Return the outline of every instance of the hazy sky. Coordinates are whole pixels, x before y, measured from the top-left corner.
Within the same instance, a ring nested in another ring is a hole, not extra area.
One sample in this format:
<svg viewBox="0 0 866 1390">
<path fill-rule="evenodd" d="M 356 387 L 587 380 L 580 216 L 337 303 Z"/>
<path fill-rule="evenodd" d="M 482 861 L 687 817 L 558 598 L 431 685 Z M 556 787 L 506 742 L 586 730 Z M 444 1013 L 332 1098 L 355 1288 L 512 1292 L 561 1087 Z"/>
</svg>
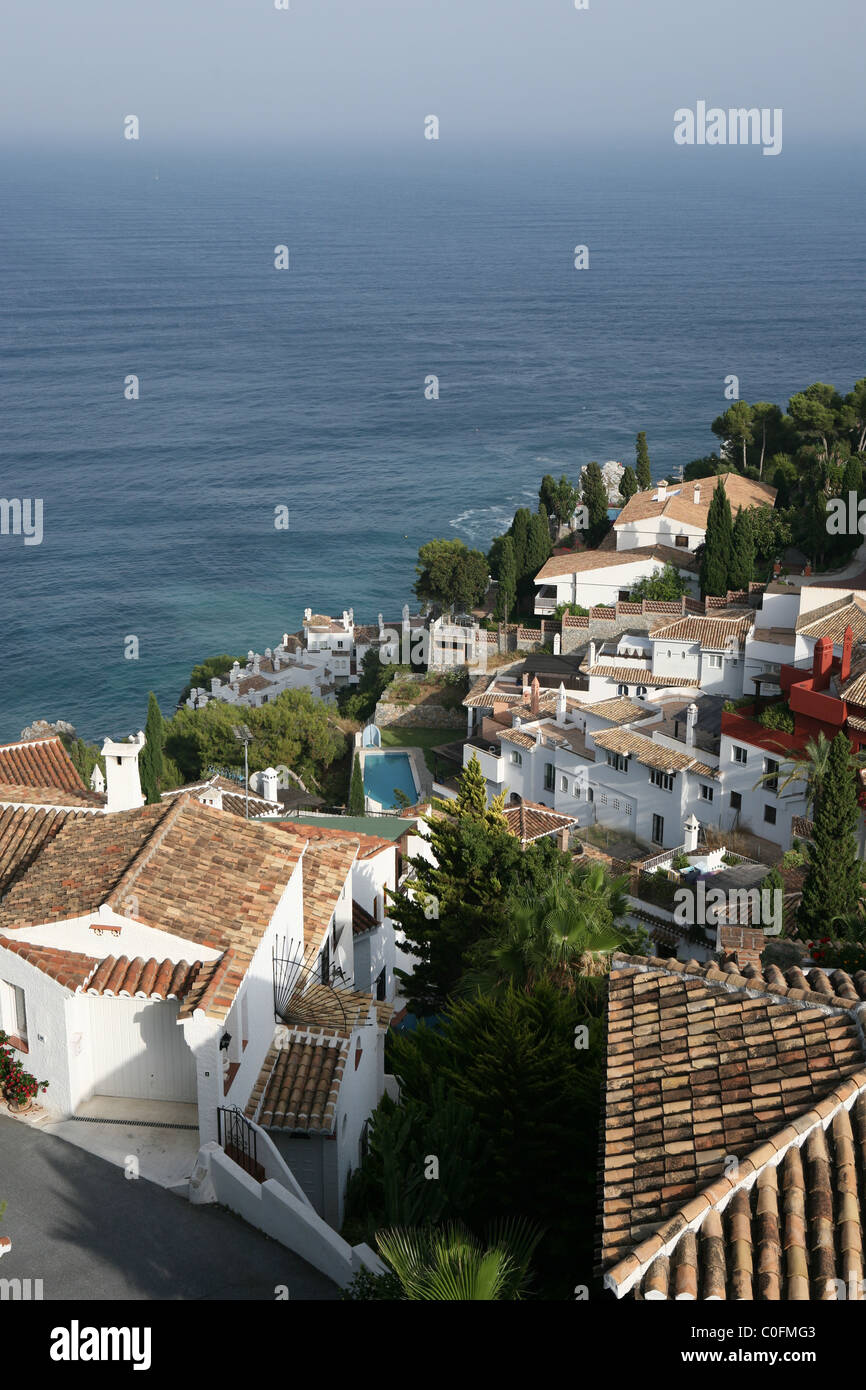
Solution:
<svg viewBox="0 0 866 1390">
<path fill-rule="evenodd" d="M 143 140 L 184 144 L 204 139 L 309 144 L 322 139 L 350 146 L 415 141 L 425 114 L 439 115 L 442 141 L 563 142 L 575 145 L 672 144 L 673 110 L 704 98 L 711 104 L 784 108 L 785 146 L 862 143 L 864 126 L 862 58 L 866 24 L 864 0 L 590 0 L 589 11 L 575 11 L 574 0 L 290 0 L 290 11 L 277 11 L 270 0 L 0 0 L 3 38 L 0 60 L 0 136 L 4 143 L 115 141 L 125 114 L 139 115 Z"/>
</svg>

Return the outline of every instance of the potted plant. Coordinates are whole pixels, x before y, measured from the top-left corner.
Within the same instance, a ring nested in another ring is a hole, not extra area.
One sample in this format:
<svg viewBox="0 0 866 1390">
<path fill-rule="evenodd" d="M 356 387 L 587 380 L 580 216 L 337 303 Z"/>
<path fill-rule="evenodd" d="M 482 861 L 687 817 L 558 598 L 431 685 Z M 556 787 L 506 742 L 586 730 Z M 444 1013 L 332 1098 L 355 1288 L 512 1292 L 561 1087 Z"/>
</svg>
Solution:
<svg viewBox="0 0 866 1390">
<path fill-rule="evenodd" d="M 49 1085 L 47 1081 L 40 1082 L 31 1074 L 25 1070 L 20 1060 L 15 1057 L 12 1048 L 6 1045 L 8 1041 L 8 1035 L 0 1029 L 0 1088 L 10 1110 L 17 1113 L 29 1109 L 40 1090 L 45 1091 Z"/>
</svg>

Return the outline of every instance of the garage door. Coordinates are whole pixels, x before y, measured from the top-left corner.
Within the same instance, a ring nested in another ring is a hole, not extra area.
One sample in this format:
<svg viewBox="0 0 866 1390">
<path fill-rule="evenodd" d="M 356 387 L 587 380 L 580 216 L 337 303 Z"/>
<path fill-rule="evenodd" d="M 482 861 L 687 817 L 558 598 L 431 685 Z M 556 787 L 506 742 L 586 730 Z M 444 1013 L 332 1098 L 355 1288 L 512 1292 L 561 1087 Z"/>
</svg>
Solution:
<svg viewBox="0 0 866 1390">
<path fill-rule="evenodd" d="M 97 998 L 90 998 L 90 1038 L 93 1063 L 93 1089 L 96 1094 L 144 1099 L 193 1102 L 197 1100 L 195 1060 L 177 1020 L 178 1001 L 155 1001 Z"/>
</svg>

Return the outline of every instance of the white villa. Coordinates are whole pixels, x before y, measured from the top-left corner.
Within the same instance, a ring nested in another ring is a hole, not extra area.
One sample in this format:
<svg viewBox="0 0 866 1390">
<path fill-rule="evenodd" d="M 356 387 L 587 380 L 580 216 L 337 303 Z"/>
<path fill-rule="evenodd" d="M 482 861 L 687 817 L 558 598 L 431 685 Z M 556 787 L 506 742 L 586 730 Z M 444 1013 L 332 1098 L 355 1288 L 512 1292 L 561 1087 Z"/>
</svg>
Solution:
<svg viewBox="0 0 866 1390">
<path fill-rule="evenodd" d="M 589 609 L 595 606 L 611 606 L 628 598 L 635 585 L 667 564 L 673 565 L 687 584 L 687 592 L 697 593 L 698 566 L 694 554 L 705 538 L 709 504 L 721 478 L 712 476 L 684 483 L 660 482 L 651 489 L 633 495 L 617 516 L 611 532 L 597 549 L 552 555 L 536 576 L 535 616 L 549 616 L 560 603 L 575 603 Z M 773 506 L 777 490 L 732 473 L 723 476 L 733 516 L 743 507 Z"/>
</svg>

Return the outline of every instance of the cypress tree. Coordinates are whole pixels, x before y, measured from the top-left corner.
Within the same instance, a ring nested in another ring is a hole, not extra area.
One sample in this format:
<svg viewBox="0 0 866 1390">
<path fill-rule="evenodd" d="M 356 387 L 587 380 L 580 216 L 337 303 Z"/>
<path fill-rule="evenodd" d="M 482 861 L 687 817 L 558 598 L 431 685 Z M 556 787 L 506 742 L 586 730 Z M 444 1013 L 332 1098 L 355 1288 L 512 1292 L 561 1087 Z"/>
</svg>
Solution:
<svg viewBox="0 0 866 1390">
<path fill-rule="evenodd" d="M 636 476 L 639 489 L 643 491 L 651 489 L 652 483 L 650 461 L 645 432 L 641 431 L 637 434 L 636 449 Z"/>
<path fill-rule="evenodd" d="M 527 552 L 531 515 L 527 508 L 521 508 L 515 513 L 509 533 L 513 539 L 515 564 L 518 584 L 527 572 Z"/>
<path fill-rule="evenodd" d="M 459 779 L 459 791 L 456 799 L 459 813 L 483 818 L 487 811 L 487 794 L 486 783 L 477 754 L 473 752 Z"/>
<path fill-rule="evenodd" d="M 600 467 L 596 461 L 591 461 L 583 471 L 582 482 L 582 501 L 588 512 L 587 543 L 592 546 L 597 544 L 609 528 L 607 493 Z"/>
<path fill-rule="evenodd" d="M 495 614 L 497 619 L 507 622 L 516 600 L 518 579 L 515 561 L 513 538 L 507 535 L 502 538 L 498 558 L 498 587 Z"/>
<path fill-rule="evenodd" d="M 835 916 L 854 913 L 860 897 L 860 877 L 856 838 L 859 811 L 850 743 L 841 731 L 832 741 L 826 772 L 815 802 L 813 839 L 808 849 L 809 862 L 798 915 L 799 923 L 812 933 L 825 932 L 827 923 Z"/>
<path fill-rule="evenodd" d="M 348 805 L 349 814 L 356 815 L 363 815 L 365 811 L 365 799 L 363 779 L 360 766 L 360 762 L 357 754 L 355 754 L 353 764 L 350 786 Z"/>
<path fill-rule="evenodd" d="M 700 574 L 701 595 L 722 596 L 727 592 L 731 557 L 733 528 L 730 505 L 725 490 L 724 482 L 720 481 L 715 489 L 709 510 Z"/>
<path fill-rule="evenodd" d="M 619 490 L 621 499 L 625 504 L 639 489 L 638 481 L 634 470 L 629 466 L 625 466 L 620 483 Z"/>
<path fill-rule="evenodd" d="M 159 801 L 162 781 L 165 773 L 164 756 L 165 725 L 155 693 L 149 693 L 147 720 L 145 726 L 145 745 L 139 757 L 139 769 L 142 789 L 148 805 Z"/>
<path fill-rule="evenodd" d="M 734 522 L 732 533 L 731 556 L 728 574 L 727 586 L 731 591 L 746 590 L 753 576 L 755 557 L 755 550 L 752 532 L 751 513 L 748 509 L 741 508 Z"/>
<path fill-rule="evenodd" d="M 544 515 L 537 513 L 531 517 L 527 539 L 525 579 L 530 593 L 533 587 L 535 576 L 545 563 L 552 553 L 552 545 L 549 528 L 549 522 L 545 511 Z"/>
</svg>

